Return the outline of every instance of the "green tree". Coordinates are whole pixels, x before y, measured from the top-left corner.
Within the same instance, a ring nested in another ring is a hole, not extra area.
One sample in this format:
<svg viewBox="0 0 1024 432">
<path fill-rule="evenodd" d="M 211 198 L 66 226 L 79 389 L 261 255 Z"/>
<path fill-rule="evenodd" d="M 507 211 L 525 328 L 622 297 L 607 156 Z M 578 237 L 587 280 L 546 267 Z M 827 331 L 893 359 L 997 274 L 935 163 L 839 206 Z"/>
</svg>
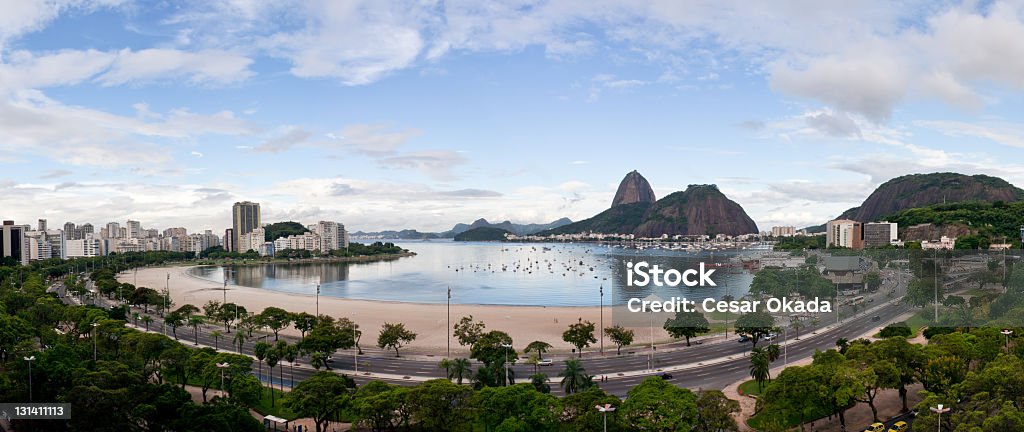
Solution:
<svg viewBox="0 0 1024 432">
<path fill-rule="evenodd" d="M 524 348 L 523 352 L 526 353 L 536 352 L 538 356 L 538 359 L 543 359 L 543 354 L 552 348 L 551 344 L 541 341 L 533 341 Z"/>
<path fill-rule="evenodd" d="M 383 349 L 394 349 L 396 353 L 396 357 L 399 357 L 399 348 L 411 342 L 416 339 L 417 334 L 406 329 L 403 323 L 389 323 L 385 322 L 383 325 L 378 337 L 377 346 Z"/>
<path fill-rule="evenodd" d="M 195 337 L 194 345 L 198 345 L 198 339 L 199 327 L 203 325 L 205 321 L 202 316 L 194 315 L 189 317 L 188 318 L 188 325 L 193 328 L 193 332 Z"/>
<path fill-rule="evenodd" d="M 273 407 L 275 403 L 275 393 L 273 383 L 273 374 L 274 368 L 278 363 L 281 359 L 280 352 L 274 348 L 268 349 L 264 360 L 268 366 L 269 372 L 268 374 L 270 378 L 268 384 L 270 388 L 270 391 L 272 406 Z"/>
<path fill-rule="evenodd" d="M 739 427 L 732 415 L 741 411 L 739 402 L 728 398 L 720 390 L 704 390 L 699 392 L 696 402 L 697 411 L 696 426 L 695 430 L 711 432 L 731 432 L 738 431 Z"/>
<path fill-rule="evenodd" d="M 754 348 L 750 357 L 750 375 L 758 384 L 759 391 L 763 389 L 764 382 L 770 380 L 770 361 L 767 352 L 760 348 Z"/>
<path fill-rule="evenodd" d="M 241 331 L 236 331 L 236 332 L 233 338 L 233 343 L 237 347 L 237 351 L 240 355 L 246 339 L 246 334 Z"/>
<path fill-rule="evenodd" d="M 673 338 L 685 338 L 687 346 L 690 346 L 690 338 L 710 332 L 710 325 L 708 321 L 701 312 L 694 311 L 688 312 L 682 311 L 678 311 L 673 319 L 666 320 L 663 327 Z"/>
<path fill-rule="evenodd" d="M 392 430 L 402 426 L 408 427 L 408 423 L 410 415 L 406 399 L 408 389 L 376 380 L 368 383 L 357 390 L 353 399 L 352 408 L 359 421 L 356 423 L 370 427 L 374 431 Z"/>
<path fill-rule="evenodd" d="M 219 349 L 219 339 L 222 335 L 222 333 L 218 330 L 214 330 L 210 332 L 210 336 L 214 339 L 215 345 L 214 350 Z"/>
<path fill-rule="evenodd" d="M 316 432 L 326 432 L 325 428 L 328 421 L 339 416 L 342 411 L 350 407 L 352 402 L 352 393 L 356 386 L 354 381 L 349 377 L 328 372 L 317 372 L 309 378 L 301 382 L 284 397 L 283 405 L 298 416 L 311 418 L 314 422 Z"/>
<path fill-rule="evenodd" d="M 761 339 L 776 331 L 775 322 L 775 318 L 766 312 L 760 311 L 741 315 L 735 322 L 735 332 L 741 334 L 748 336 L 752 344 L 752 351 L 756 346 L 757 342 Z"/>
<path fill-rule="evenodd" d="M 865 274 L 863 279 L 864 284 L 870 291 L 874 291 L 878 289 L 882 284 L 882 280 L 880 274 L 876 271 L 872 271 Z"/>
<path fill-rule="evenodd" d="M 594 335 L 595 327 L 594 323 L 587 321 L 583 321 L 581 317 L 579 322 L 571 325 L 563 334 L 563 340 L 568 343 L 576 347 L 579 357 L 582 357 L 582 352 L 585 347 L 589 347 L 591 343 L 598 342 Z"/>
<path fill-rule="evenodd" d="M 150 328 L 150 324 L 155 320 L 150 316 L 148 315 L 144 315 L 141 319 L 145 326 L 145 330 L 148 332 Z"/>
<path fill-rule="evenodd" d="M 176 341 L 178 337 L 176 333 L 177 328 L 181 327 L 185 323 L 185 318 L 182 314 L 177 311 L 168 313 L 164 318 L 164 321 L 166 325 L 171 327 L 173 335 Z"/>
<path fill-rule="evenodd" d="M 474 321 L 472 314 L 461 318 L 453 327 L 453 334 L 461 346 L 468 346 L 471 350 L 479 339 L 484 333 L 486 326 L 482 321 Z"/>
<path fill-rule="evenodd" d="M 279 332 L 290 324 L 292 315 L 283 309 L 275 307 L 266 307 L 259 315 L 259 321 L 270 329 L 274 333 L 275 341 L 278 341 Z"/>
<path fill-rule="evenodd" d="M 610 340 L 617 345 L 617 355 L 621 355 L 621 347 L 631 345 L 634 340 L 635 334 L 633 330 L 624 328 L 620 325 L 616 325 L 604 329 Z"/>
<path fill-rule="evenodd" d="M 608 404 L 617 409 L 607 413 L 608 430 L 625 430 L 629 429 L 619 420 L 620 408 L 622 402 L 619 398 L 608 394 L 597 386 L 593 386 L 579 392 L 567 395 L 562 398 L 563 410 L 561 428 L 565 430 L 582 432 L 587 431 L 599 431 L 603 430 L 605 415 L 594 408 Z"/>
<path fill-rule="evenodd" d="M 438 379 L 424 382 L 410 389 L 407 398 L 413 420 L 424 430 L 458 431 L 468 429 L 471 416 L 469 409 L 473 391 L 469 387 L 454 384 L 447 380 Z"/>
<path fill-rule="evenodd" d="M 307 332 L 311 330 L 317 324 L 317 319 L 314 315 L 304 312 L 293 314 L 292 320 L 294 324 L 293 325 L 296 330 L 300 331 L 301 338 L 304 339 Z"/>
<path fill-rule="evenodd" d="M 696 397 L 690 390 L 676 386 L 658 377 L 649 377 L 640 384 L 628 391 L 628 396 L 620 407 L 624 421 L 632 430 L 645 431 L 689 431 L 695 428 L 697 420 Z"/>
<path fill-rule="evenodd" d="M 516 359 L 516 352 L 512 346 L 513 342 L 512 338 L 507 333 L 496 330 L 492 330 L 480 336 L 471 349 L 471 358 L 478 360 L 488 366 L 504 363 L 507 357 L 514 365 Z"/>
<path fill-rule="evenodd" d="M 440 362 L 439 367 L 445 369 L 447 378 L 450 380 L 455 379 L 457 384 L 461 385 L 465 379 L 470 377 L 472 373 L 471 366 L 469 359 L 461 358 L 455 359 L 445 359 Z"/>
<path fill-rule="evenodd" d="M 256 343 L 253 349 L 254 355 L 257 359 L 259 363 L 258 378 L 262 383 L 262 366 L 263 362 L 267 359 L 268 354 L 273 347 L 268 343 L 260 341 Z"/>
<path fill-rule="evenodd" d="M 541 373 L 537 373 L 530 376 L 530 382 L 534 387 L 537 391 L 543 393 L 550 393 L 551 389 L 548 383 L 548 375 Z"/>
<path fill-rule="evenodd" d="M 472 399 L 472 406 L 477 409 L 477 418 L 484 430 L 497 430 L 504 422 L 506 427 L 515 424 L 530 431 L 553 431 L 558 429 L 558 418 L 561 411 L 561 407 L 558 399 L 551 395 L 538 392 L 531 384 L 526 383 L 502 387 L 486 387 L 475 393 Z"/>
<path fill-rule="evenodd" d="M 560 384 L 563 390 L 568 394 L 572 394 L 593 385 L 592 377 L 588 375 L 581 361 L 577 359 L 568 359 L 565 363 L 565 368 L 560 372 L 558 376 L 562 377 Z"/>
</svg>

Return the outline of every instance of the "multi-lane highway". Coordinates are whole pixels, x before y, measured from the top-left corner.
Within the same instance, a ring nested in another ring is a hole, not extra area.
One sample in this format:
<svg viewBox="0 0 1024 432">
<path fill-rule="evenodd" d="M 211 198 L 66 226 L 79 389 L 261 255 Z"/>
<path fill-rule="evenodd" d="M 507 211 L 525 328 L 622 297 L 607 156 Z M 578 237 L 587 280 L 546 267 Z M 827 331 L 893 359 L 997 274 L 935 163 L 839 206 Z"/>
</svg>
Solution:
<svg viewBox="0 0 1024 432">
<path fill-rule="evenodd" d="M 601 383 L 602 388 L 615 395 L 624 396 L 628 390 L 649 376 L 669 371 L 673 376 L 672 382 L 688 388 L 720 388 L 748 376 L 750 343 L 740 343 L 733 337 L 726 339 L 721 333 L 697 339 L 697 343 L 689 347 L 679 343 L 661 345 L 656 352 L 652 369 L 649 347 L 625 351 L 623 355 L 615 355 L 614 350 L 608 350 L 604 353 L 589 352 L 582 358 L 587 372 L 598 377 L 607 375 L 607 381 Z M 889 300 L 882 294 L 899 288 L 894 278 L 888 278 L 885 284 L 865 307 L 878 306 L 852 317 L 845 317 L 841 323 L 825 322 L 803 330 L 800 338 L 787 341 L 784 345 L 785 358 L 794 361 L 811 355 L 817 350 L 832 348 L 838 338 L 855 338 L 907 311 L 906 307 L 894 300 Z M 375 379 L 398 383 L 411 384 L 427 379 L 443 377 L 444 371 L 437 366 L 441 357 L 420 355 L 398 358 L 385 351 L 364 347 L 364 355 L 358 355 L 359 383 Z M 233 334 L 226 333 L 223 327 L 211 325 L 200 327 L 198 345 L 232 349 Z M 352 350 L 338 351 L 333 356 L 332 370 L 343 373 L 354 374 L 354 359 Z M 296 382 L 306 378 L 315 372 L 308 364 L 308 359 L 301 359 L 295 367 L 285 367 L 284 385 L 290 385 L 293 373 Z M 552 392 L 560 393 L 557 376 L 564 358 L 556 356 L 552 366 L 542 366 L 538 369 L 552 378 Z M 521 363 L 512 366 L 518 379 L 522 381 L 534 373 L 534 366 Z M 258 340 L 272 340 L 272 335 L 261 333 L 258 337 L 249 338 L 243 346 L 242 353 L 252 355 L 253 347 Z M 190 327 L 179 327 L 178 338 L 187 345 L 196 344 Z M 164 331 L 163 323 L 159 315 L 151 315 L 154 320 L 150 325 L 151 331 Z M 76 300 L 65 295 L 59 282 L 52 288 L 69 303 Z M 217 342 L 209 335 L 215 329 L 223 333 Z M 100 296 L 96 301 L 98 305 L 111 306 L 110 302 Z M 273 379 L 263 375 L 263 379 L 279 384 L 279 371 Z M 282 336 L 292 344 L 297 340 Z M 782 364 L 786 360 L 780 359 L 775 366 Z"/>
</svg>

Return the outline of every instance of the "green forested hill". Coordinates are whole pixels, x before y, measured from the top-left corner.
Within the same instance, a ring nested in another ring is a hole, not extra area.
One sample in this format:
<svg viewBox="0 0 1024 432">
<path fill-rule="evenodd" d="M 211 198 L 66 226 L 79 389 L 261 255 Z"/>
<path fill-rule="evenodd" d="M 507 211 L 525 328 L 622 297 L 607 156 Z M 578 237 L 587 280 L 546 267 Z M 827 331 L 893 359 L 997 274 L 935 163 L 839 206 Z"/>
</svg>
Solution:
<svg viewBox="0 0 1024 432">
<path fill-rule="evenodd" d="M 908 209 L 886 217 L 889 221 L 898 223 L 901 229 L 907 227 L 919 224 L 929 223 L 939 225 L 959 224 L 968 227 L 973 233 L 987 238 L 993 241 L 1000 240 L 1005 236 L 1009 239 L 1019 238 L 1019 231 L 1024 222 L 1024 201 L 1012 202 L 997 201 L 992 203 L 976 202 L 969 202 L 944 204 Z"/>
</svg>

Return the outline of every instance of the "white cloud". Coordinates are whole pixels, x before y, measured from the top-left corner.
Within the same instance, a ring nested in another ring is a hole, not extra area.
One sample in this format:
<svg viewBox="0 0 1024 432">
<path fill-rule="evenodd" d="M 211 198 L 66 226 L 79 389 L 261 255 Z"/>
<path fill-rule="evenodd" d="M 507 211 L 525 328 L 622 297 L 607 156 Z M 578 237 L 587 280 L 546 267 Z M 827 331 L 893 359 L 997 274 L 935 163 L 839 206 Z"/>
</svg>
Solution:
<svg viewBox="0 0 1024 432">
<path fill-rule="evenodd" d="M 341 146 L 349 148 L 366 155 L 379 156 L 392 155 L 412 138 L 422 135 L 422 131 L 414 128 L 408 128 L 394 132 L 388 124 L 352 124 L 344 126 L 338 133 L 329 134 L 328 137 L 338 140 Z"/>
</svg>

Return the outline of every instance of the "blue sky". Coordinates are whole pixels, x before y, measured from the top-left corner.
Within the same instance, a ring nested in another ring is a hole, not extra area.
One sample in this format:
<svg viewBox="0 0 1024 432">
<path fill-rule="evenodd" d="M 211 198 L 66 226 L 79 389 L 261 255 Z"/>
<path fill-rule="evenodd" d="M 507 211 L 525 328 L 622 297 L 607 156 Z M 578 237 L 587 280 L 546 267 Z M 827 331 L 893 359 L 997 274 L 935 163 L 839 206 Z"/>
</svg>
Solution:
<svg viewBox="0 0 1024 432">
<path fill-rule="evenodd" d="M 1022 91 L 1024 87 L 1024 4 L 1009 2 L 831 2 L 808 7 L 800 2 L 552 1 L 259 1 L 136 2 L 124 0 L 0 1 L 0 140 L 0 217 L 26 222 L 45 216 L 51 224 L 140 220 L 149 228 L 225 229 L 234 200 L 261 201 L 265 221 L 338 219 L 354 230 L 415 228 L 432 232 L 481 217 L 494 221 L 545 222 L 566 216 L 578 221 L 608 207 L 621 176 L 636 168 L 651 182 L 659 198 L 694 183 L 714 183 L 745 208 L 760 227 L 818 224 L 863 200 L 881 182 L 906 173 L 945 171 L 997 175 L 1024 186 Z"/>
</svg>

